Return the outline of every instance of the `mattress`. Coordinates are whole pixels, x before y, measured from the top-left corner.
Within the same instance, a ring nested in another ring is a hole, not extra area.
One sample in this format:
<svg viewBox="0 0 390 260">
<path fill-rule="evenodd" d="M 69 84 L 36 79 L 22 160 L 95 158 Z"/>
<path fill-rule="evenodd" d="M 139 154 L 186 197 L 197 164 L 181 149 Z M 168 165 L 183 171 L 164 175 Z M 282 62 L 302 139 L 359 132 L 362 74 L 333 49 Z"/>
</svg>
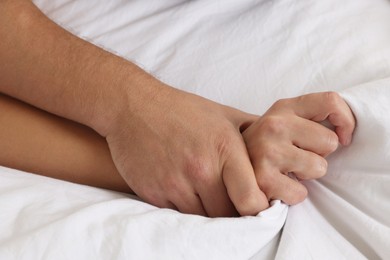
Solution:
<svg viewBox="0 0 390 260">
<path fill-rule="evenodd" d="M 346 148 L 340 148 L 328 158 L 329 168 L 326 176 L 318 180 L 304 182 L 310 194 L 303 203 L 291 207 L 274 200 L 270 208 L 252 217 L 230 218 L 211 218 L 182 214 L 173 210 L 157 208 L 129 195 L 48 178 L 0 166 L 0 259 L 390 259 L 390 72 L 390 2 L 385 0 L 329 0 L 325 1 L 305 0 L 217 0 L 213 1 L 155 0 L 115 0 L 111 1 L 65 0 L 34 0 L 35 4 L 56 23 L 82 38 L 135 63 L 169 85 L 248 112 L 262 115 L 277 99 L 328 90 L 338 91 L 352 108 L 357 124 L 352 145 Z"/>
</svg>

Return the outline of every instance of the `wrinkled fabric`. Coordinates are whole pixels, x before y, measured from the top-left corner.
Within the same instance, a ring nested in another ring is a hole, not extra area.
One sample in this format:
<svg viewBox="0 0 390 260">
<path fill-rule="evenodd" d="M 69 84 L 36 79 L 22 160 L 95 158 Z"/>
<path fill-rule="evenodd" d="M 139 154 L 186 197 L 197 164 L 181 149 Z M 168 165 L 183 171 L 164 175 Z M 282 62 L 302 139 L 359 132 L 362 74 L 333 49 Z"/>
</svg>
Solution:
<svg viewBox="0 0 390 260">
<path fill-rule="evenodd" d="M 240 0 L 191 1 L 177 0 L 116 0 L 110 1 L 34 0 L 38 7 L 54 21 L 73 33 L 103 48 L 134 62 L 161 80 L 175 87 L 251 113 L 262 114 L 275 100 L 313 92 L 331 90 L 340 92 L 351 107 L 358 122 L 352 145 L 347 148 L 341 148 L 328 158 L 329 166 L 328 174 L 320 180 L 304 182 L 309 191 L 309 196 L 303 203 L 289 208 L 278 201 L 273 202 L 272 207 L 255 217 L 210 219 L 156 208 L 127 195 L 52 179 L 0 167 L 0 259 L 274 259 L 390 259 L 390 195 L 389 158 L 390 102 L 390 2 L 385 0 L 330 0 L 326 1 L 304 0 L 270 1 Z"/>
</svg>

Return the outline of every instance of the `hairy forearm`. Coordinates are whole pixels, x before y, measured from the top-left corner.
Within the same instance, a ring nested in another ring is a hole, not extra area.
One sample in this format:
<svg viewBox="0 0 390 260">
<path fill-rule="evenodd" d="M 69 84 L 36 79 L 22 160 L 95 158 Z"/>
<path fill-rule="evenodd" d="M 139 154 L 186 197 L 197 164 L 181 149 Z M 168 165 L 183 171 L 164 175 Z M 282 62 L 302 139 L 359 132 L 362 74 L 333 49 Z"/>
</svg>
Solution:
<svg viewBox="0 0 390 260">
<path fill-rule="evenodd" d="M 101 135 L 105 137 L 114 163 L 119 173 L 134 192 L 146 201 L 160 207 L 178 208 L 181 212 L 213 216 L 234 216 L 238 212 L 242 215 L 252 215 L 269 206 L 268 200 L 258 186 L 240 131 L 254 121 L 256 117 L 197 96 L 177 90 L 163 84 L 133 64 L 88 43 L 68 33 L 45 17 L 35 6 L 26 0 L 0 1 L 0 91 L 45 110 L 89 126 Z"/>
<path fill-rule="evenodd" d="M 0 61 L 0 92 L 4 93 L 45 110 L 89 126 L 104 136 L 109 126 L 125 104 L 127 110 L 137 111 L 146 102 L 162 88 L 168 88 L 162 84 L 135 65 L 72 35 L 48 19 L 36 8 L 32 2 L 24 0 L 15 0 L 13 1 L 3 1 L 0 5 Z"/>
</svg>

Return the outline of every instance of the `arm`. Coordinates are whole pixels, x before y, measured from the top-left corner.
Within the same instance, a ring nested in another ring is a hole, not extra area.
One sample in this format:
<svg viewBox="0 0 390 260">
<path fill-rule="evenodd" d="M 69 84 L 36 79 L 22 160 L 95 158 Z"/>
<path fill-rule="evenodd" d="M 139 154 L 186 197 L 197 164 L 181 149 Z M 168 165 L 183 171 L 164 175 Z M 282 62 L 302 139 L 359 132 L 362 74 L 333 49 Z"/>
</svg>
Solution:
<svg viewBox="0 0 390 260">
<path fill-rule="evenodd" d="M 345 121 L 350 122 L 337 130 L 342 144 L 348 145 L 354 125 L 354 118 L 346 103 L 335 94 L 331 94 L 336 105 L 329 106 L 328 93 L 319 93 L 282 101 L 276 104 L 261 118 L 243 133 L 255 170 L 257 180 L 269 199 L 280 199 L 289 204 L 296 204 L 304 199 L 307 192 L 305 187 L 298 182 L 288 178 L 287 173 L 292 172 L 300 179 L 309 179 L 318 178 L 324 175 L 326 171 L 326 162 L 323 157 L 334 151 L 337 146 L 338 139 L 334 132 L 304 117 L 320 121 L 330 116 L 334 124 Z M 0 146 L 5 153 L 0 153 L 0 165 L 6 166 L 77 183 L 128 193 L 132 193 L 130 188 L 116 170 L 106 143 L 102 137 L 92 130 L 84 126 L 48 113 L 11 98 L 0 94 L 0 127 Z M 268 157 L 278 158 L 272 166 Z M 323 104 L 319 109 L 314 107 L 319 103 Z M 300 101 L 299 107 L 293 104 Z M 315 167 L 321 165 L 325 167 Z"/>
<path fill-rule="evenodd" d="M 260 135 L 274 134 L 274 121 L 265 119 L 271 114 L 266 114 L 252 127 L 245 131 L 244 135 L 256 174 L 253 169 L 241 133 L 258 118 L 175 89 L 158 81 L 133 64 L 73 36 L 50 21 L 29 0 L 3 0 L 0 4 L 0 25 L 0 49 L 0 91 L 51 113 L 73 120 L 90 127 L 106 139 L 116 169 L 133 191 L 146 201 L 160 207 L 178 208 L 181 212 L 213 216 L 235 216 L 236 210 L 242 215 L 252 215 L 268 207 L 268 198 L 284 198 L 286 193 L 271 195 L 273 188 L 283 189 L 278 180 L 267 178 L 264 182 L 265 165 L 272 165 L 276 173 L 284 172 L 277 163 L 281 157 L 265 156 L 261 151 L 269 151 L 269 142 L 258 142 Z M 336 124 L 350 126 L 350 122 L 344 118 Z M 310 159 L 307 167 L 312 167 L 317 163 Z M 319 131 L 319 135 L 324 138 L 330 134 Z M 322 149 L 329 149 L 329 144 L 321 144 Z M 281 142 L 276 142 L 270 146 L 276 147 Z M 341 142 L 345 138 L 338 132 Z M 302 189 L 296 189 L 295 194 L 299 194 Z M 264 130 L 258 125 L 265 125 Z M 277 134 L 284 132 L 276 130 Z M 265 195 L 259 186 L 265 190 Z"/>
<path fill-rule="evenodd" d="M 91 129 L 73 122 L 53 115 L 13 99 L 0 94 L 0 112 L 0 147 L 7 153 L 0 153 L 0 165 L 6 166 L 77 183 L 128 193 L 132 193 L 130 188 L 116 170 L 106 143 L 104 139 Z M 335 125 L 339 121 L 349 121 L 349 126 L 354 127 L 353 116 L 345 102 L 333 94 L 336 106 L 327 106 L 327 100 L 328 93 L 318 93 L 301 97 L 277 103 L 273 108 L 243 133 L 256 171 L 258 183 L 266 193 L 268 199 L 280 199 L 289 204 L 295 204 L 303 200 L 307 192 L 304 186 L 287 177 L 287 172 L 293 172 L 301 179 L 320 178 L 326 171 L 326 162 L 323 157 L 334 151 L 337 146 L 338 139 L 334 132 L 309 120 L 305 120 L 303 116 L 321 121 L 329 116 L 333 110 L 339 118 L 332 118 Z M 352 128 L 347 128 L 338 130 L 341 142 L 346 146 L 350 141 Z M 292 110 L 291 103 L 303 100 L 296 114 L 291 114 Z M 270 160 L 264 157 L 273 157 L 280 158 L 273 167 L 266 163 Z M 317 103 L 323 103 L 319 110 L 312 107 Z M 284 131 L 288 131 L 293 140 L 287 137 Z M 306 150 L 298 149 L 297 144 Z M 282 123 L 284 128 L 277 129 Z M 312 167 L 321 165 L 325 167 Z M 312 114 L 306 112 L 311 110 Z"/>
<path fill-rule="evenodd" d="M 31 1 L 25 0 L 0 1 L 0 4 L 0 46 L 0 91 L 6 94 L 63 117 L 91 126 L 103 136 L 107 135 L 109 125 L 119 112 L 124 103 L 129 104 L 134 111 L 142 103 L 158 93 L 164 86 L 133 64 L 128 62 L 70 34 L 45 17 L 34 5 Z"/>
<path fill-rule="evenodd" d="M 112 160 L 106 141 L 94 131 L 82 125 L 53 115 L 6 96 L 0 94 L 0 144 L 1 150 L 6 152 L 0 152 L 0 165 L 35 173 L 46 176 L 82 184 L 128 193 L 133 193 L 117 171 Z"/>
<path fill-rule="evenodd" d="M 70 34 L 46 18 L 29 0 L 2 0 L 0 6 L 0 92 L 62 117 L 72 120 L 90 127 L 106 139 L 115 166 L 130 188 L 145 201 L 161 207 L 176 208 L 183 212 L 214 216 L 230 216 L 236 214 L 236 210 L 242 215 L 255 214 L 268 206 L 268 201 L 257 185 L 254 174 L 240 131 L 253 121 L 255 117 L 196 96 L 172 88 L 158 81 L 133 64 L 86 42 Z"/>
</svg>

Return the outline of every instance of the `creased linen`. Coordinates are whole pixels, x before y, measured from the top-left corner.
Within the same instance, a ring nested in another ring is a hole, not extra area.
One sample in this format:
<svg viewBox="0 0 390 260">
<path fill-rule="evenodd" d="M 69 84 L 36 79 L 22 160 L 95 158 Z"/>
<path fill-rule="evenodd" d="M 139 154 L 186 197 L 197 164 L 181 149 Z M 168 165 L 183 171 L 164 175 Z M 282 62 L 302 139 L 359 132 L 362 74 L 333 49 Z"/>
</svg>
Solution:
<svg viewBox="0 0 390 260">
<path fill-rule="evenodd" d="M 289 208 L 278 202 L 259 216 L 239 219 L 212 219 L 181 214 L 174 211 L 158 209 L 126 195 L 33 175 L 0 167 L 0 259 L 250 259 L 388 259 L 390 244 L 389 164 L 390 96 L 388 89 L 390 74 L 390 2 L 385 0 L 331 0 L 325 1 L 307 0 L 269 1 L 241 0 L 192 1 L 176 0 L 116 0 L 112 1 L 34 0 L 41 10 L 57 23 L 79 36 L 136 63 L 170 85 L 252 113 L 261 114 L 277 99 L 313 92 L 329 90 L 339 91 L 351 106 L 358 122 L 353 144 L 348 148 L 342 148 L 330 157 L 328 175 L 320 180 L 305 182 L 310 196 L 301 204 Z"/>
</svg>

